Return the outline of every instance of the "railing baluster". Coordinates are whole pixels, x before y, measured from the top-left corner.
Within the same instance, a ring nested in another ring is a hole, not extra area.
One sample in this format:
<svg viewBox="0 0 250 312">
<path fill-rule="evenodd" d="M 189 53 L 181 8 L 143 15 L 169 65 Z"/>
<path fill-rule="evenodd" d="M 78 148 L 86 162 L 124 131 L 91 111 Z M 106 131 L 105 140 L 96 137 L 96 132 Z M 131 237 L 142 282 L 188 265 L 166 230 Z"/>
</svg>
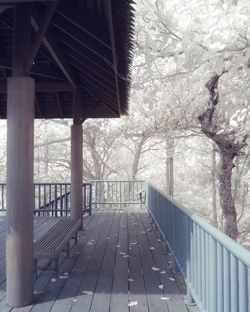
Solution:
<svg viewBox="0 0 250 312">
<path fill-rule="evenodd" d="M 122 189 L 121 184 L 123 182 L 119 182 L 119 207 L 121 210 L 121 193 Z"/>
<path fill-rule="evenodd" d="M 92 184 L 90 184 L 89 187 L 90 190 L 89 193 L 90 191 L 89 196 L 89 214 L 91 217 L 92 213 Z"/>
<path fill-rule="evenodd" d="M 223 277 L 224 283 L 223 287 L 224 297 L 223 295 L 224 301 L 224 312 L 229 312 L 231 311 L 230 294 L 230 255 L 229 251 L 224 248 L 223 249 Z"/>
<path fill-rule="evenodd" d="M 250 300 L 248 290 L 249 287 L 250 289 L 250 284 L 248 287 L 248 274 L 246 265 L 239 261 L 239 303 L 239 312 L 246 312 L 250 311 L 250 306 L 249 309 L 248 311 L 248 304 L 250 305 Z"/>
<path fill-rule="evenodd" d="M 51 209 L 51 183 L 49 186 L 49 203 L 48 208 Z"/>
<path fill-rule="evenodd" d="M 39 209 L 41 206 L 41 201 L 40 188 L 41 187 L 39 183 L 38 188 L 38 203 Z"/>
<path fill-rule="evenodd" d="M 210 307 L 211 311 L 217 311 L 217 253 L 216 242 L 212 236 L 210 234 L 209 239 L 209 252 L 210 262 L 209 273 L 210 277 L 209 281 L 210 285 Z"/>
<path fill-rule="evenodd" d="M 207 311 L 210 311 L 210 277 L 209 273 L 210 259 L 209 242 L 209 234 L 207 233 L 205 233 L 205 241 L 206 259 L 206 270 L 205 268 L 206 274 L 206 305 Z"/>
<path fill-rule="evenodd" d="M 195 278 L 195 266 L 194 255 L 195 257 L 194 248 L 195 248 L 194 241 L 194 226 L 193 222 L 190 221 L 190 238 L 191 238 L 190 242 L 190 246 L 191 254 L 190 252 L 191 258 L 190 256 L 191 267 L 190 282 L 192 286 L 194 292 L 195 290 L 194 284 Z"/>
<path fill-rule="evenodd" d="M 202 307 L 205 311 L 206 307 L 206 270 L 206 256 L 205 239 L 205 233 L 203 229 L 201 231 L 201 262 L 202 270 L 201 274 L 202 286 L 201 300 L 202 304 Z"/>
<path fill-rule="evenodd" d="M 197 236 L 196 232 L 197 226 L 194 222 L 193 225 L 193 279 L 195 295 L 197 295 L 197 287 L 198 275 L 197 268 L 198 264 L 197 253 Z"/>
<path fill-rule="evenodd" d="M 217 311 L 223 311 L 223 272 L 223 249 L 220 243 L 217 243 Z"/>
<path fill-rule="evenodd" d="M 2 209 L 5 209 L 4 197 L 5 193 L 4 195 L 5 188 L 3 184 L 2 186 Z"/>
<path fill-rule="evenodd" d="M 231 311 L 239 311 L 238 306 L 238 266 L 238 262 L 235 256 L 231 254 L 230 255 L 230 283 L 231 295 L 230 293 L 231 299 Z"/>
<path fill-rule="evenodd" d="M 201 253 L 201 230 L 199 226 L 197 224 L 197 260 L 198 264 L 197 269 L 197 293 L 200 298 L 202 294 L 202 270 Z"/>
</svg>

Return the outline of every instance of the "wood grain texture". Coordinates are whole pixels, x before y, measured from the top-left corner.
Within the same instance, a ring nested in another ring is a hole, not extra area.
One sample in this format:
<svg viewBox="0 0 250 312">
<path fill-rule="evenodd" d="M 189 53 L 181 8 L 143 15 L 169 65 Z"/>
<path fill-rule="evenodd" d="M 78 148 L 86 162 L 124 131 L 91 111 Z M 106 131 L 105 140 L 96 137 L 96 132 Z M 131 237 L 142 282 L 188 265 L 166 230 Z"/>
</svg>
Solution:
<svg viewBox="0 0 250 312">
<path fill-rule="evenodd" d="M 75 258 L 60 257 L 61 278 L 51 282 L 52 272 L 42 272 L 35 282 L 36 300 L 32 305 L 21 309 L 12 309 L 6 304 L 5 285 L 4 279 L 0 285 L 0 312 L 42 312 L 46 311 L 55 312 L 113 312 L 117 311 L 134 312 L 157 312 L 161 311 L 174 312 L 198 312 L 197 307 L 187 308 L 184 303 L 183 295 L 179 289 L 175 279 L 170 267 L 163 242 L 159 239 L 159 233 L 155 231 L 151 220 L 145 211 L 134 208 L 128 210 L 103 212 L 96 212 L 90 217 L 84 218 L 84 233 L 79 240 L 79 245 L 71 251 Z M 49 228 L 60 218 L 54 218 L 36 217 L 34 225 L 35 237 L 41 236 L 44 232 L 44 227 Z M 4 239 L 5 221 L 3 217 L 0 221 L 0 248 Z M 129 308 L 128 303 L 137 301 L 137 305 Z M 153 271 L 152 266 L 158 267 L 161 271 Z M 167 297 L 171 299 L 164 301 L 161 297 Z M 65 278 L 64 273 L 70 274 Z M 158 288 L 162 283 L 163 289 Z M 161 274 L 162 270 L 167 273 Z"/>
</svg>

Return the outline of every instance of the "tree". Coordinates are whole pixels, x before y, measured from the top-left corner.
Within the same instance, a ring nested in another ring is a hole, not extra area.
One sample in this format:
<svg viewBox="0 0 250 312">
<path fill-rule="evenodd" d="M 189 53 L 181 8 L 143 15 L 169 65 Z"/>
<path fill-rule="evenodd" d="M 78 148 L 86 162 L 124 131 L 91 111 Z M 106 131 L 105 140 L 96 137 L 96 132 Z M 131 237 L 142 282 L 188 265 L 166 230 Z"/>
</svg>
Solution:
<svg viewBox="0 0 250 312">
<path fill-rule="evenodd" d="M 210 95 L 207 108 L 198 118 L 201 125 L 201 131 L 209 138 L 215 142 L 218 148 L 220 159 L 219 167 L 218 171 L 220 199 L 225 221 L 225 233 L 236 241 L 238 235 L 237 220 L 237 214 L 234 200 L 232 192 L 232 171 L 235 166 L 234 161 L 235 157 L 242 155 L 242 149 L 247 145 L 246 141 L 248 137 L 248 133 L 244 133 L 241 137 L 234 129 L 223 129 L 215 115 L 216 108 L 219 101 L 219 94 L 218 85 L 221 75 L 225 73 L 224 70 L 220 76 L 216 72 L 205 85 L 208 90 Z"/>
<path fill-rule="evenodd" d="M 116 125 L 115 121 L 106 120 L 90 120 L 85 122 L 83 126 L 83 149 L 84 159 L 83 166 L 84 176 L 86 180 L 104 180 L 109 178 L 113 176 L 119 175 L 120 168 L 119 161 L 116 156 L 119 149 L 119 140 L 121 135 L 121 131 Z"/>
</svg>

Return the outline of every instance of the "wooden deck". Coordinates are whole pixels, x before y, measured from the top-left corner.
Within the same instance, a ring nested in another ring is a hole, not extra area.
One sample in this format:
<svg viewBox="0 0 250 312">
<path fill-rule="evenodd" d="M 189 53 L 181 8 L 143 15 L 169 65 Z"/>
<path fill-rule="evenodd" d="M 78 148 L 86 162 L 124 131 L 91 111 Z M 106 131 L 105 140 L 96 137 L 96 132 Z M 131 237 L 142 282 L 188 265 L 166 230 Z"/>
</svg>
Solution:
<svg viewBox="0 0 250 312">
<path fill-rule="evenodd" d="M 60 276 L 57 280 L 53 277 L 53 272 L 48 271 L 41 273 L 35 283 L 35 301 L 33 305 L 24 308 L 14 309 L 7 305 L 5 289 L 6 284 L 5 277 L 5 243 L 6 219 L 2 216 L 0 220 L 0 312 L 26 312 L 30 311 L 35 312 L 126 312 L 130 311 L 141 312 L 190 312 L 198 311 L 196 307 L 186 307 L 180 290 L 178 286 L 182 284 L 178 276 L 173 274 L 170 268 L 169 257 L 164 249 L 164 245 L 154 228 L 146 212 L 133 210 L 123 211 L 96 212 L 92 217 L 87 217 L 84 222 L 85 232 L 80 239 L 79 245 L 72 248 L 72 258 L 61 257 Z M 59 219 L 42 217 L 35 219 L 35 238 L 40 236 Z M 134 305 L 129 308 L 128 303 Z"/>
</svg>

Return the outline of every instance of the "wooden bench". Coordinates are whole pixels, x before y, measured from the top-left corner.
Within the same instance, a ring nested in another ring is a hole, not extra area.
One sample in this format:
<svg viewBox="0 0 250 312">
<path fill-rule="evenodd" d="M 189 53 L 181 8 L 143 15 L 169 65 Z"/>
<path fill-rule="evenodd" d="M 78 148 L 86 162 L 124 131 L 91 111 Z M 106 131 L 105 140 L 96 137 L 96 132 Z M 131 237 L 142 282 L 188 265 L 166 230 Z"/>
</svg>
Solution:
<svg viewBox="0 0 250 312">
<path fill-rule="evenodd" d="M 68 256 L 70 256 L 70 242 L 71 238 L 75 238 L 75 243 L 77 243 L 78 238 L 77 234 L 80 229 L 81 231 L 81 220 L 76 221 L 68 218 L 64 218 L 66 219 L 61 219 L 47 232 L 34 242 L 34 257 L 35 273 L 37 277 L 38 270 L 49 270 L 51 269 L 55 271 L 58 278 L 59 270 L 59 256 L 61 252 L 66 251 Z M 47 268 L 42 267 L 38 267 L 38 260 L 43 259 L 41 258 L 46 258 L 52 260 L 52 268 L 50 264 Z"/>
</svg>

